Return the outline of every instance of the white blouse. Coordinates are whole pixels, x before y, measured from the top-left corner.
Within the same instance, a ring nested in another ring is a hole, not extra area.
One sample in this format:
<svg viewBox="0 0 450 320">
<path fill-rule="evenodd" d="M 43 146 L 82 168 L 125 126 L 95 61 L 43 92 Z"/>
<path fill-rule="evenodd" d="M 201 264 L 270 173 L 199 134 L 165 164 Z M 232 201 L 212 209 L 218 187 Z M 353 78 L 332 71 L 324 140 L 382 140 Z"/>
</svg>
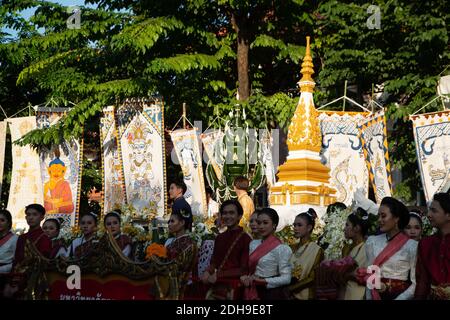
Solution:
<svg viewBox="0 0 450 320">
<path fill-rule="evenodd" d="M 265 255 L 259 260 L 256 268 L 255 275 L 266 280 L 267 284 L 266 288 L 270 289 L 279 287 L 290 284 L 292 273 L 292 266 L 290 262 L 290 259 L 292 255 L 292 251 L 290 247 L 281 243 L 275 248 Z M 257 240 L 251 240 L 249 248 L 250 254 L 263 242 L 259 239 Z"/>
<path fill-rule="evenodd" d="M 399 295 L 395 300 L 408 300 L 413 298 L 416 285 L 416 280 L 415 275 L 417 250 L 418 242 L 414 240 L 408 240 L 405 245 L 381 266 L 381 277 L 385 278 L 401 280 L 410 280 L 411 284 L 409 288 Z M 388 243 L 386 234 L 381 234 L 376 236 L 371 236 L 366 240 L 366 245 L 367 266 L 372 265 L 375 259 Z M 370 291 L 366 287 L 366 295 L 367 299 L 372 299 Z"/>
<path fill-rule="evenodd" d="M 11 271 L 17 243 L 18 237 L 16 234 L 13 234 L 9 240 L 4 244 L 0 247 L 0 273 L 8 273 Z"/>
</svg>

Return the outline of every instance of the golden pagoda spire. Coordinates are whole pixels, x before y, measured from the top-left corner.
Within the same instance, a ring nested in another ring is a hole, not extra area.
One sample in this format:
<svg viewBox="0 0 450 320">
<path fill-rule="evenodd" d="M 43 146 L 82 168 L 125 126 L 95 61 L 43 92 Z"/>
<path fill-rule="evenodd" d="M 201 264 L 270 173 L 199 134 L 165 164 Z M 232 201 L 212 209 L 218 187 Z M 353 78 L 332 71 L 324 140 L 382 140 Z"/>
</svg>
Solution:
<svg viewBox="0 0 450 320">
<path fill-rule="evenodd" d="M 314 74 L 312 58 L 310 52 L 310 38 L 308 35 L 306 38 L 307 42 L 306 46 L 305 55 L 303 59 L 303 62 L 301 66 L 301 71 L 302 77 L 300 81 L 298 82 L 300 89 L 301 92 L 309 92 L 313 93 L 313 90 L 315 86 L 315 82 L 312 78 L 312 74 Z"/>
<path fill-rule="evenodd" d="M 315 83 L 312 78 L 312 74 L 314 74 L 312 59 L 310 52 L 310 36 L 306 37 L 307 43 L 301 71 L 302 77 L 298 83 L 300 88 L 301 94 L 297 107 L 289 127 L 287 143 L 290 151 L 299 150 L 306 150 L 320 152 L 321 146 L 321 137 L 319 121 L 317 117 L 318 115 L 314 105 L 313 94 Z"/>
</svg>

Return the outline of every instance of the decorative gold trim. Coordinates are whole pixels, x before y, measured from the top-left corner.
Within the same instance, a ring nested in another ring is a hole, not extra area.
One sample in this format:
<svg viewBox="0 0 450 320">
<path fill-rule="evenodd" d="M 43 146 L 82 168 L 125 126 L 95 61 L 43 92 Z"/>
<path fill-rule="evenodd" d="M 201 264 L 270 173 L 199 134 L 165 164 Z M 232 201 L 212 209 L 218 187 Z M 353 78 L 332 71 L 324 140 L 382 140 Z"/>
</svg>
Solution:
<svg viewBox="0 0 450 320">
<path fill-rule="evenodd" d="M 322 164 L 319 160 L 305 158 L 299 159 L 288 159 L 283 165 L 279 166 L 279 170 L 278 175 L 280 181 L 288 181 L 305 180 L 319 182 L 328 184 L 330 176 L 329 173 L 330 169 Z"/>
</svg>

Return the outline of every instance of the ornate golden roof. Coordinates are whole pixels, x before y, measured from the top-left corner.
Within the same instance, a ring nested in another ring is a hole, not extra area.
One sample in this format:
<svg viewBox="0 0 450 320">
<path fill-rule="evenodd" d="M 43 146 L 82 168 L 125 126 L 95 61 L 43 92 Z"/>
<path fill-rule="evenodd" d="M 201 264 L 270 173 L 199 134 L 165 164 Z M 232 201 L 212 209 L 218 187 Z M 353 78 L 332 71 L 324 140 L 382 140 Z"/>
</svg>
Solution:
<svg viewBox="0 0 450 320">
<path fill-rule="evenodd" d="M 310 38 L 308 35 L 306 50 L 301 69 L 302 77 L 298 83 L 300 88 L 301 95 L 295 112 L 289 127 L 287 143 L 290 151 L 299 150 L 308 150 L 318 152 L 320 152 L 321 146 L 321 138 L 320 127 L 318 118 L 318 114 L 315 108 L 312 94 L 315 84 L 311 76 L 314 74 L 312 59 L 310 52 Z"/>
</svg>

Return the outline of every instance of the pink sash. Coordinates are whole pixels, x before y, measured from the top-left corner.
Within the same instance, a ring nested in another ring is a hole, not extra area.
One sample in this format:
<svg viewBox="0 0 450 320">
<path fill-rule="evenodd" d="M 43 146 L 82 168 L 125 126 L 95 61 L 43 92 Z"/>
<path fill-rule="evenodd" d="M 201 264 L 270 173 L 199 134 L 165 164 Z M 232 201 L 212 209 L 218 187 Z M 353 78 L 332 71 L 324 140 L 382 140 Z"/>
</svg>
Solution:
<svg viewBox="0 0 450 320">
<path fill-rule="evenodd" d="M 387 244 L 385 248 L 381 251 L 372 264 L 380 267 L 387 261 L 397 252 L 403 247 L 410 238 L 406 235 L 404 233 L 400 233 L 392 240 Z M 368 277 L 371 276 L 367 272 L 367 268 L 358 268 L 357 273 L 357 277 L 360 278 L 360 282 L 362 282 L 366 285 Z M 373 300 L 382 300 L 377 290 L 374 287 L 371 291 Z"/>
<path fill-rule="evenodd" d="M 250 254 L 249 259 L 249 275 L 253 275 L 255 273 L 257 265 L 260 259 L 272 250 L 282 243 L 280 240 L 273 235 L 271 235 L 263 242 Z M 244 291 L 244 300 L 257 300 L 259 299 L 256 287 L 254 283 L 250 287 L 246 287 Z"/>
<path fill-rule="evenodd" d="M 13 234 L 14 233 L 10 232 L 1 239 L 0 240 L 0 246 L 4 245 L 13 235 Z"/>
</svg>

